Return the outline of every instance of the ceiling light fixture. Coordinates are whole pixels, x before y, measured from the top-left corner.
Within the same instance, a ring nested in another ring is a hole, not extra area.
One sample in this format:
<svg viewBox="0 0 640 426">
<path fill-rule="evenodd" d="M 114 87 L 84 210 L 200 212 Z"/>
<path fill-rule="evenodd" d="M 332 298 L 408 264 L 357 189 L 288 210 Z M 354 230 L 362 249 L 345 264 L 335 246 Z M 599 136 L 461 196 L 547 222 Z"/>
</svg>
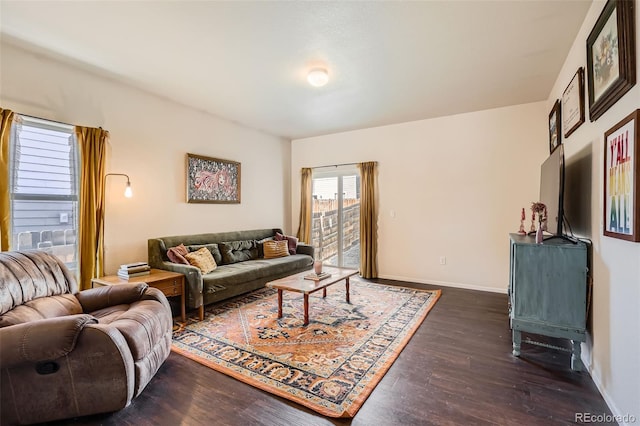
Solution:
<svg viewBox="0 0 640 426">
<path fill-rule="evenodd" d="M 315 87 L 321 87 L 325 85 L 329 80 L 329 76 L 327 70 L 323 68 L 313 68 L 308 74 L 307 79 L 310 84 Z"/>
</svg>

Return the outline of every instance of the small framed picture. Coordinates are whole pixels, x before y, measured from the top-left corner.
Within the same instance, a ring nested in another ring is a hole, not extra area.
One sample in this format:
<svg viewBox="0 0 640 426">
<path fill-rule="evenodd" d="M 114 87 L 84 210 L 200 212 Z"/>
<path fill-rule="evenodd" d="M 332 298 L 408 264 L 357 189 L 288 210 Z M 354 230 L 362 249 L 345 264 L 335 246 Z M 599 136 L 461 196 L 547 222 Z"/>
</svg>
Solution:
<svg viewBox="0 0 640 426">
<path fill-rule="evenodd" d="M 235 161 L 225 160 L 193 154 L 187 154 L 187 203 L 214 203 L 239 204 L 241 192 L 241 164 Z"/>
<path fill-rule="evenodd" d="M 549 140 L 550 154 L 560 145 L 561 141 L 561 103 L 557 99 L 549 115 Z"/>
<path fill-rule="evenodd" d="M 590 121 L 595 121 L 636 84 L 636 71 L 634 21 L 635 10 L 633 1 L 621 0 L 608 0 L 601 14 L 595 24 L 587 40 L 587 72 Z"/>
<path fill-rule="evenodd" d="M 640 126 L 640 108 L 625 118 L 605 133 L 604 158 L 604 235 L 625 240 L 636 242 L 640 242 L 640 209 L 638 205 L 640 201 L 639 161 L 638 157 Z"/>
<path fill-rule="evenodd" d="M 567 138 L 585 121 L 584 84 L 584 69 L 580 67 L 563 93 L 562 100 L 562 127 L 564 130 L 564 137 Z"/>
</svg>

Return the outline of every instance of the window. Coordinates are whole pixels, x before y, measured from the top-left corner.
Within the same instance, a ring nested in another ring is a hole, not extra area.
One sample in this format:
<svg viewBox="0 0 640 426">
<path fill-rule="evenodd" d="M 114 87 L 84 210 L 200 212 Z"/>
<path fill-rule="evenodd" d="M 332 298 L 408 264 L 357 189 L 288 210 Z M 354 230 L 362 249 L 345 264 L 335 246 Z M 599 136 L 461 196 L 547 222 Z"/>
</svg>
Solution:
<svg viewBox="0 0 640 426">
<path fill-rule="evenodd" d="M 10 172 L 12 247 L 19 250 L 30 249 L 46 250 L 58 257 L 71 269 L 76 269 L 77 247 L 76 243 L 78 227 L 78 210 L 79 166 L 73 126 L 20 115 L 21 123 L 16 125 L 16 130 L 10 148 Z"/>
<path fill-rule="evenodd" d="M 315 249 L 316 258 L 330 265 L 335 266 L 358 268 L 360 260 L 359 221 L 360 203 L 360 177 L 355 167 L 343 167 L 329 172 L 320 172 L 314 171 L 312 197 L 312 244 Z"/>
</svg>

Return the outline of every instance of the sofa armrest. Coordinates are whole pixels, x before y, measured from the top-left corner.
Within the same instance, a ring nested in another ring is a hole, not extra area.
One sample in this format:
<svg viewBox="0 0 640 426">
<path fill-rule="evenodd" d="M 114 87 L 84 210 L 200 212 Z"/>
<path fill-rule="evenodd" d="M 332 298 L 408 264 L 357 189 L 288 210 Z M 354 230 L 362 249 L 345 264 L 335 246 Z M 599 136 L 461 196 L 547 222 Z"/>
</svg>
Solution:
<svg viewBox="0 0 640 426">
<path fill-rule="evenodd" d="M 314 252 L 314 246 L 303 243 L 298 243 L 296 250 L 297 255 L 298 254 L 305 254 L 310 256 L 315 259 Z"/>
<path fill-rule="evenodd" d="M 84 312 L 92 312 L 110 306 L 122 304 L 129 304 L 139 300 L 148 288 L 147 283 L 132 283 L 130 284 L 122 284 L 103 286 L 98 287 L 82 291 L 75 295 L 82 307 Z"/>
<path fill-rule="evenodd" d="M 162 261 L 161 263 L 157 263 L 154 267 L 160 269 L 167 270 L 183 274 L 185 277 L 185 282 L 186 302 L 189 308 L 198 308 L 203 305 L 203 277 L 200 269 L 194 266 L 174 263 L 172 262 Z"/>
<path fill-rule="evenodd" d="M 74 349 L 79 334 L 86 325 L 99 323 L 96 319 L 87 313 L 32 321 L 21 324 L 0 328 L 0 368 L 2 369 L 14 367 L 26 363 L 32 363 L 49 360 L 55 360 L 68 354 Z"/>
</svg>

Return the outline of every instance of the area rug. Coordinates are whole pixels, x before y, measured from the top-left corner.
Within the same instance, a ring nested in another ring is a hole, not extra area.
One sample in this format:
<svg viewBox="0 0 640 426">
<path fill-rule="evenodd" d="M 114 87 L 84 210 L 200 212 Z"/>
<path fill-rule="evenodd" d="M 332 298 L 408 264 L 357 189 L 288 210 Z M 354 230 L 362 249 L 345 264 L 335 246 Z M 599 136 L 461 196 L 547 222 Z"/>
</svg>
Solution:
<svg viewBox="0 0 640 426">
<path fill-rule="evenodd" d="M 174 328 L 172 350 L 211 368 L 266 391 L 308 407 L 326 416 L 335 417 L 353 417 L 402 350 L 440 296 L 440 290 L 429 291 L 377 284 L 355 279 L 351 280 L 350 303 L 345 302 L 345 286 L 339 283 L 329 287 L 325 299 L 320 292 L 313 293 L 309 299 L 309 326 L 303 326 L 303 294 L 285 291 L 283 301 L 283 317 L 278 320 L 277 291 L 266 288 L 207 307 L 204 321 L 191 320 Z"/>
</svg>

